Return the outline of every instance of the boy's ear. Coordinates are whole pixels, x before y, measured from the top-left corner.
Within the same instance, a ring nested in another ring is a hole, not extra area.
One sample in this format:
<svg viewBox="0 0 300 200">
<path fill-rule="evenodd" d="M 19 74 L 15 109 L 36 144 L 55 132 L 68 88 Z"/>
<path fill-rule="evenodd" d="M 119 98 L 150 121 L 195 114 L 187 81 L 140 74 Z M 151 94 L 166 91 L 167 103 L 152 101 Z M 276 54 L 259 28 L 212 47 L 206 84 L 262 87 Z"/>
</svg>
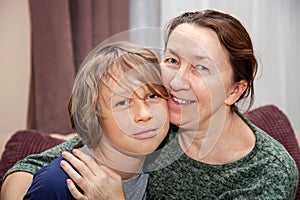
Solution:
<svg viewBox="0 0 300 200">
<path fill-rule="evenodd" d="M 248 84 L 249 83 L 245 80 L 242 80 L 238 82 L 233 85 L 229 91 L 228 95 L 227 93 L 227 98 L 225 100 L 225 104 L 229 106 L 233 105 L 240 97 L 247 88 Z"/>
</svg>

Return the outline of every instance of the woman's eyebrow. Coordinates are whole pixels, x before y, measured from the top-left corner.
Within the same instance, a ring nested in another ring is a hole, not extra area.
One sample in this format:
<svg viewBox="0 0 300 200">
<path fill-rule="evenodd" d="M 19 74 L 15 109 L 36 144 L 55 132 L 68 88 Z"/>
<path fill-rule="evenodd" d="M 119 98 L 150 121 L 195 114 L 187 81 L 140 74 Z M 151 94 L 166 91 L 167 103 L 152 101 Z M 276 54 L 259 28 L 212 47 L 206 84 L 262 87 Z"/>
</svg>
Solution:
<svg viewBox="0 0 300 200">
<path fill-rule="evenodd" d="M 212 61 L 212 60 L 209 56 L 201 55 L 195 55 L 191 57 L 195 60 L 205 60 L 203 59 L 207 60 Z"/>
<path fill-rule="evenodd" d="M 180 55 L 180 52 L 178 50 L 170 49 L 166 49 L 166 52 L 177 55 Z"/>
<path fill-rule="evenodd" d="M 209 56 L 205 55 L 202 55 L 197 54 L 190 56 L 188 54 L 188 58 L 189 56 L 191 60 L 204 60 L 204 59 L 208 60 L 212 62 L 212 60 Z M 185 57 L 187 57 L 174 50 L 170 49 L 166 49 L 166 52 L 173 54 L 177 56 Z"/>
</svg>

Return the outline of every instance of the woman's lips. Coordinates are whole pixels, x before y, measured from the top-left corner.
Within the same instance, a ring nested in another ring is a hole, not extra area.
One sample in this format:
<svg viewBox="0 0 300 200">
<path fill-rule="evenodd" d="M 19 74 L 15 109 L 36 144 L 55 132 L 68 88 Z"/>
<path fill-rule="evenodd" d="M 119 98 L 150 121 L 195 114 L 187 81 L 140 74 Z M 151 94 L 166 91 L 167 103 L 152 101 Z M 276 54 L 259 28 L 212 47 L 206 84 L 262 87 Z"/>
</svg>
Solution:
<svg viewBox="0 0 300 200">
<path fill-rule="evenodd" d="M 169 104 L 173 105 L 172 104 L 181 106 L 188 105 L 195 103 L 197 101 L 184 99 L 171 95 L 170 94 Z"/>
<path fill-rule="evenodd" d="M 157 135 L 157 131 L 156 130 L 158 129 L 152 129 L 150 130 L 144 131 L 134 134 L 133 135 L 134 138 L 141 139 L 145 139 L 153 137 L 156 135 Z"/>
<path fill-rule="evenodd" d="M 180 104 L 185 105 L 193 103 L 195 101 L 187 100 L 183 99 L 175 97 L 176 96 L 172 96 L 172 100 L 177 103 Z"/>
</svg>

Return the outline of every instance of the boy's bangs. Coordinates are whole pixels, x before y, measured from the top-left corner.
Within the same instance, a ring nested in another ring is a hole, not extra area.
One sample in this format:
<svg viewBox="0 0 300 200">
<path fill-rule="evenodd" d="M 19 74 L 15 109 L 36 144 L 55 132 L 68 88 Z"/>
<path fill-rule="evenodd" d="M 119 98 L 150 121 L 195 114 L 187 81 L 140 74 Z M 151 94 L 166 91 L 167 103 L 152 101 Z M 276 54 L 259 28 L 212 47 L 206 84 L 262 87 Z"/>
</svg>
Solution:
<svg viewBox="0 0 300 200">
<path fill-rule="evenodd" d="M 124 91 L 124 90 L 129 94 L 133 94 L 138 95 L 134 92 L 138 89 L 142 87 L 146 87 L 152 92 L 161 97 L 165 98 L 169 97 L 168 96 L 167 92 L 163 86 L 162 83 L 159 70 L 159 66 L 156 64 L 146 64 L 145 65 L 146 61 L 134 55 L 135 57 L 130 59 L 129 54 L 123 55 L 111 64 L 111 66 L 107 68 L 107 72 L 102 75 L 101 83 L 111 90 L 112 92 L 122 96 L 122 94 L 118 94 L 118 90 L 116 90 L 116 86 L 120 88 Z M 112 82 L 115 84 L 107 84 Z"/>
</svg>

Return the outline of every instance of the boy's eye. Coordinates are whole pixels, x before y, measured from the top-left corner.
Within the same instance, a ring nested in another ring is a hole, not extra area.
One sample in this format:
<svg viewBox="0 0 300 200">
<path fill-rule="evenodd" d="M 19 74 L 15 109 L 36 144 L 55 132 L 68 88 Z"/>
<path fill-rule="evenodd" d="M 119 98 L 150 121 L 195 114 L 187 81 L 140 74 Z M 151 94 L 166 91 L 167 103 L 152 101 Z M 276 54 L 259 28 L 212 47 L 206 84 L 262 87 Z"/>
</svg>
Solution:
<svg viewBox="0 0 300 200">
<path fill-rule="evenodd" d="M 130 102 L 130 101 L 128 98 L 127 100 L 123 100 L 116 103 L 115 107 L 120 106 L 125 106 L 129 104 Z"/>
<path fill-rule="evenodd" d="M 153 93 L 149 95 L 148 94 L 147 99 L 154 99 L 159 98 L 159 96 Z"/>
</svg>

